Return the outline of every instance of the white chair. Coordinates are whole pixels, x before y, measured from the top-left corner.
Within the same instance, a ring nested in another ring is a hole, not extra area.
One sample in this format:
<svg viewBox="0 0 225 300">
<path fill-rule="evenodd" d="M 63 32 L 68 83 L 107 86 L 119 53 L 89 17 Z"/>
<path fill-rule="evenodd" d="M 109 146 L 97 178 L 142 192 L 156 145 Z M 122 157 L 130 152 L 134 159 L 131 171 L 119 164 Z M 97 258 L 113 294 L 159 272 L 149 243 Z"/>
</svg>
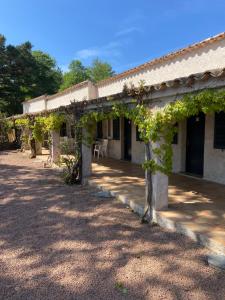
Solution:
<svg viewBox="0 0 225 300">
<path fill-rule="evenodd" d="M 102 157 L 106 157 L 107 156 L 108 140 L 106 139 L 101 140 L 103 141 L 97 142 L 96 143 L 94 149 L 94 156 L 95 158 L 97 154 L 97 156 L 98 160 L 101 154 Z"/>
</svg>

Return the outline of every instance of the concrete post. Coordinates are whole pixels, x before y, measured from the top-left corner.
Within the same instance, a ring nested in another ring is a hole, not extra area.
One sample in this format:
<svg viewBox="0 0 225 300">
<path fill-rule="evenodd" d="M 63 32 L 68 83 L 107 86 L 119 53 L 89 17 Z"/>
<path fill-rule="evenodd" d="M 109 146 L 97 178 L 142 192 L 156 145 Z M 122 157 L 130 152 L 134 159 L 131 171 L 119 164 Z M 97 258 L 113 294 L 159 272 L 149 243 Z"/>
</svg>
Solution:
<svg viewBox="0 0 225 300">
<path fill-rule="evenodd" d="M 60 135 L 59 131 L 51 131 L 51 141 L 52 139 L 50 148 L 51 150 L 50 152 L 51 156 L 51 162 L 54 163 L 58 162 L 58 161 L 60 157 Z"/>
<path fill-rule="evenodd" d="M 88 177 L 90 177 L 92 172 L 92 147 L 88 145 L 84 142 L 82 144 L 82 184 L 87 184 Z M 82 133 L 83 137 L 85 137 L 86 131 L 84 128 Z"/>
<path fill-rule="evenodd" d="M 166 209 L 168 206 L 168 176 L 165 175 L 160 172 L 156 172 L 152 177 L 153 195 L 153 209 L 156 211 L 158 211 Z"/>
<path fill-rule="evenodd" d="M 42 153 L 42 143 L 36 140 L 35 142 L 36 152 L 37 155 L 41 155 Z"/>
<path fill-rule="evenodd" d="M 149 183 L 149 178 L 147 172 L 145 172 L 146 184 L 146 200 L 148 196 L 147 193 L 149 193 L 151 188 L 149 184 L 152 186 L 152 199 L 151 203 L 152 203 L 153 212 L 165 209 L 168 207 L 168 176 L 160 172 L 155 172 L 151 177 L 152 184 Z M 154 159 L 159 163 L 158 158 L 153 154 L 151 150 L 146 153 L 146 158 L 149 159 L 153 158 Z M 151 143 L 151 148 L 153 147 L 157 147 L 157 144 L 155 144 Z"/>
</svg>

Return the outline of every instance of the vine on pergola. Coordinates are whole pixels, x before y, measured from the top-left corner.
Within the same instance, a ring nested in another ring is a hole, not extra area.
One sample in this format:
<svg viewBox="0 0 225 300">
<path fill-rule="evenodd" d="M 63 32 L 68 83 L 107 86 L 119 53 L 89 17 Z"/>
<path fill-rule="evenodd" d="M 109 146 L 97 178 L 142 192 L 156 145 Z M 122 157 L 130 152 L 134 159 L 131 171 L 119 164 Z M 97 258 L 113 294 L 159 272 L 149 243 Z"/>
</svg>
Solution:
<svg viewBox="0 0 225 300">
<path fill-rule="evenodd" d="M 35 141 L 42 143 L 44 139 L 45 134 L 48 134 L 48 140 L 49 146 L 51 143 L 51 137 L 49 133 L 54 130 L 59 130 L 63 122 L 65 122 L 65 115 L 61 113 L 60 114 L 56 113 L 52 113 L 46 116 L 30 116 L 23 118 L 19 118 L 15 120 L 15 125 L 21 129 L 22 129 L 22 134 L 21 138 L 22 142 L 27 143 L 25 144 L 30 143 L 32 149 L 33 148 L 34 153 L 32 157 L 35 157 Z"/>
<path fill-rule="evenodd" d="M 153 112 L 141 99 L 145 91 L 142 85 L 139 89 L 130 89 L 126 88 L 126 92 L 130 95 L 135 96 L 139 100 L 134 100 L 127 104 L 114 104 L 110 107 L 97 107 L 97 109 L 92 111 L 82 111 L 78 117 L 75 129 L 80 134 L 76 134 L 77 139 L 81 140 L 90 146 L 93 142 L 94 132 L 96 123 L 103 120 L 112 119 L 119 117 L 125 117 L 133 121 L 138 128 L 142 141 L 146 144 L 151 141 L 152 158 L 143 163 L 143 168 L 154 172 L 159 171 L 166 174 L 170 173 L 172 169 L 172 143 L 173 137 L 176 131 L 175 123 L 183 120 L 191 116 L 197 115 L 201 112 L 208 113 L 225 111 L 225 91 L 209 89 L 196 93 L 186 95 L 175 101 L 168 104 L 164 107 Z M 46 116 L 38 116 L 31 118 L 22 118 L 15 121 L 16 125 L 31 130 L 33 138 L 38 141 L 42 142 L 44 133 L 54 130 L 59 130 L 62 124 L 66 120 L 65 113 L 52 113 Z M 86 128 L 86 135 L 82 137 L 81 128 Z"/>
<path fill-rule="evenodd" d="M 153 219 L 152 204 L 152 174 L 158 171 L 168 175 L 172 170 L 172 143 L 173 137 L 177 129 L 174 125 L 178 122 L 202 112 L 206 114 L 214 112 L 218 112 L 225 111 L 225 90 L 210 89 L 195 93 L 185 95 L 178 100 L 169 103 L 160 109 L 153 111 L 144 103 L 143 96 L 147 95 L 145 89 L 142 84 L 139 88 L 134 88 L 128 89 L 126 86 L 126 94 L 136 99 L 127 104 L 114 104 L 110 106 L 97 106 L 95 110 L 88 111 L 84 106 L 74 110 L 76 123 L 75 128 L 76 141 L 79 146 L 78 148 L 80 153 L 78 155 L 82 161 L 81 148 L 81 143 L 85 143 L 90 146 L 92 145 L 97 122 L 109 119 L 113 119 L 119 117 L 125 117 L 133 121 L 138 128 L 142 140 L 145 144 L 147 158 L 143 164 L 143 168 L 147 171 L 148 197 L 147 201 L 148 205 L 145 215 L 148 213 L 148 219 L 151 223 Z M 42 141 L 43 134 L 52 130 L 59 130 L 62 124 L 65 120 L 65 114 L 55 113 L 47 116 L 38 116 L 32 119 L 20 119 L 16 121 L 17 125 L 26 127 L 32 131 L 32 137 L 38 141 Z"/>
<path fill-rule="evenodd" d="M 170 103 L 163 108 L 153 112 L 140 101 L 134 100 L 132 104 L 114 104 L 111 109 L 96 111 L 86 112 L 80 119 L 78 126 L 87 128 L 88 134 L 86 141 L 90 144 L 92 143 L 93 135 L 93 123 L 104 120 L 123 116 L 133 121 L 136 126 L 137 124 L 141 138 L 145 144 L 151 141 L 151 148 L 153 156 L 150 160 L 146 160 L 143 165 L 144 169 L 148 169 L 154 172 L 159 171 L 166 174 L 170 173 L 172 169 L 172 143 L 173 137 L 176 131 L 175 124 L 191 116 L 197 115 L 201 112 L 208 113 L 225 111 L 225 90 L 205 90 L 200 92 L 186 95 L 180 99 Z"/>
</svg>

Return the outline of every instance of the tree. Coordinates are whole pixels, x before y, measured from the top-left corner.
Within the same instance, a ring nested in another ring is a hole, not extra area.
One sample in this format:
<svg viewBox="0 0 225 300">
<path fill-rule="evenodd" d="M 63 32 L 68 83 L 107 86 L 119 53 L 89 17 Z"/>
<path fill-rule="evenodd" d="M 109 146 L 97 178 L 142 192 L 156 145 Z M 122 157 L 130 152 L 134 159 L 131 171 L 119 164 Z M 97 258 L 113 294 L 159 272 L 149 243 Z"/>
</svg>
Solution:
<svg viewBox="0 0 225 300">
<path fill-rule="evenodd" d="M 95 59 L 90 67 L 85 67 L 82 63 L 82 62 L 78 60 L 74 60 L 70 63 L 68 72 L 64 73 L 63 78 L 63 82 L 60 87 L 61 91 L 66 89 L 73 85 L 89 79 L 93 82 L 97 82 L 101 80 L 105 79 L 114 75 L 114 71 L 112 69 L 111 65 L 98 59 Z"/>
<path fill-rule="evenodd" d="M 96 82 L 110 77 L 114 75 L 115 73 L 112 69 L 111 65 L 109 63 L 101 61 L 102 60 L 96 59 L 92 62 L 91 68 L 90 66 L 87 71 L 88 77 L 91 81 Z"/>
<path fill-rule="evenodd" d="M 22 113 L 22 103 L 24 100 L 36 97 L 46 93 L 51 94 L 57 92 L 62 80 L 62 76 L 61 71 L 57 68 L 55 60 L 47 54 L 40 51 L 32 51 L 32 46 L 30 42 L 26 42 L 20 45 L 15 46 L 11 45 L 6 45 L 6 40 L 4 36 L 0 35 L 0 111 L 4 112 L 8 115 Z"/>
<path fill-rule="evenodd" d="M 87 71 L 86 67 L 84 67 L 81 61 L 77 60 L 74 60 L 70 63 L 69 67 L 69 71 L 63 74 L 63 82 L 60 87 L 60 89 L 61 91 L 75 84 L 79 83 L 88 79 Z"/>
<path fill-rule="evenodd" d="M 1 59 L 0 82 L 0 110 L 9 114 L 22 113 L 22 107 L 21 102 L 25 99 L 31 95 L 33 84 L 34 76 L 32 71 L 35 66 L 35 62 L 32 56 L 31 51 L 32 45 L 28 42 L 24 43 L 18 46 L 5 45 L 5 39 L 2 35 L 0 39 L 1 40 L 0 55 Z"/>
<path fill-rule="evenodd" d="M 32 54 L 35 60 L 36 65 L 34 70 L 34 77 L 35 85 L 33 90 L 33 94 L 38 96 L 44 94 L 53 94 L 57 92 L 61 83 L 62 83 L 62 74 L 61 70 L 57 67 L 55 59 L 53 58 L 48 54 L 41 51 L 33 51 Z"/>
</svg>

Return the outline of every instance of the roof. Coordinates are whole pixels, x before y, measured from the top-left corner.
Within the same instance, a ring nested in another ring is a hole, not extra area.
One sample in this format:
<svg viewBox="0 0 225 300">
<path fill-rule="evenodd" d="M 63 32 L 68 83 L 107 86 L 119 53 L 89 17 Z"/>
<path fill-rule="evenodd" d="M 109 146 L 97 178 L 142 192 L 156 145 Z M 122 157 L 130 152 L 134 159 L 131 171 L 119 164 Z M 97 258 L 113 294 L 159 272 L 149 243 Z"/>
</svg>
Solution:
<svg viewBox="0 0 225 300">
<path fill-rule="evenodd" d="M 146 96 L 152 93 L 159 91 L 163 91 L 170 88 L 188 87 L 192 87 L 196 82 L 201 82 L 205 81 L 206 82 L 211 79 L 215 78 L 216 79 L 224 80 L 224 87 L 225 85 L 225 68 L 220 68 L 190 75 L 186 77 L 177 78 L 173 80 L 163 82 L 159 84 L 145 86 L 145 92 Z M 124 91 L 114 95 L 110 96 L 106 96 L 90 100 L 84 100 L 79 102 L 75 102 L 65 106 L 61 106 L 57 108 L 31 113 L 27 113 L 22 115 L 12 116 L 8 119 L 14 119 L 23 117 L 28 116 L 36 116 L 38 115 L 61 111 L 72 108 L 75 106 L 79 108 L 83 106 L 87 107 L 89 105 L 96 105 L 107 102 L 121 100 L 127 97 L 131 97 L 132 99 L 135 97 L 135 93 L 138 88 L 134 89 L 132 95 L 128 94 Z"/>
<path fill-rule="evenodd" d="M 162 62 L 168 61 L 176 57 L 178 57 L 194 50 L 202 48 L 210 44 L 214 43 L 223 39 L 225 39 L 225 32 L 222 32 L 222 33 L 206 39 L 197 43 L 193 44 L 179 50 L 172 52 L 168 54 L 152 60 L 133 68 L 109 78 L 102 80 L 96 84 L 98 85 L 96 86 L 101 86 L 108 83 L 115 81 L 121 78 L 121 79 L 129 75 L 131 75 L 141 71 Z"/>
<path fill-rule="evenodd" d="M 90 81 L 86 80 L 86 81 L 81 82 L 70 87 L 60 92 L 50 95 L 42 95 L 38 97 L 27 100 L 26 99 L 23 103 L 31 102 L 43 99 L 50 100 L 48 99 L 52 99 L 54 98 L 68 93 L 81 88 L 82 87 L 87 86 Z"/>
<path fill-rule="evenodd" d="M 47 98 L 47 95 L 45 94 L 40 96 L 39 96 L 35 98 L 29 99 L 24 101 L 23 103 L 27 103 L 35 101 L 43 100 Z"/>
<path fill-rule="evenodd" d="M 52 95 L 48 96 L 47 95 L 47 100 L 52 99 L 56 97 L 61 96 L 68 93 L 69 92 L 73 92 L 75 90 L 79 89 L 84 86 L 88 85 L 89 81 L 87 80 L 82 82 L 81 82 L 70 87 L 62 91 Z"/>
</svg>

